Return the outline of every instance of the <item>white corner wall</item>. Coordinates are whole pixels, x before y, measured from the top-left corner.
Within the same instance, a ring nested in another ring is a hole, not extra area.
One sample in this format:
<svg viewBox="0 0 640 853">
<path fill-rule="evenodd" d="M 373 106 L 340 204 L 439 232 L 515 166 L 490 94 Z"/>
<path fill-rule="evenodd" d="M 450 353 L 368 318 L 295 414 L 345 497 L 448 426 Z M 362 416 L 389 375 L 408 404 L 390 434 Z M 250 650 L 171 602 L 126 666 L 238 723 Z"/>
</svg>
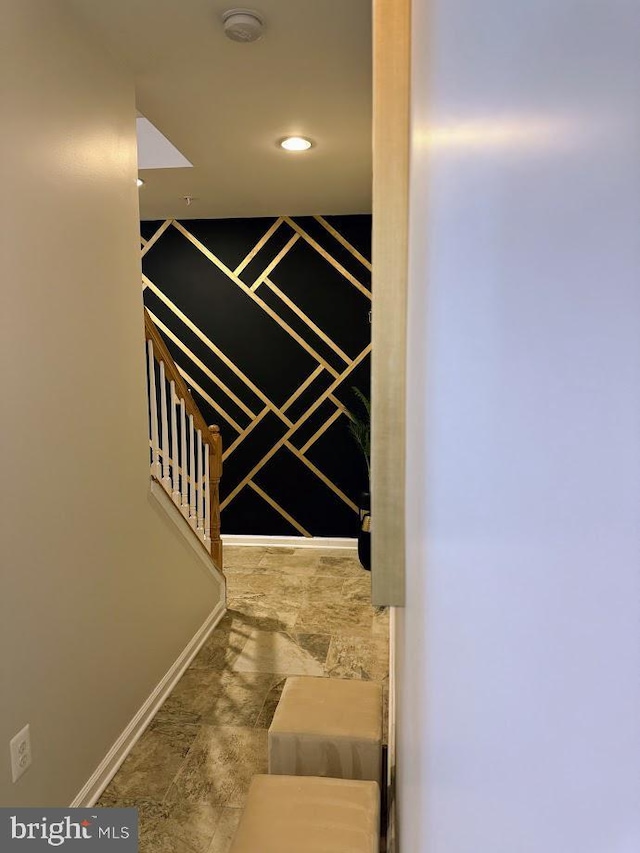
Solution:
<svg viewBox="0 0 640 853">
<path fill-rule="evenodd" d="M 220 600 L 219 586 L 150 495 L 136 177 L 135 106 L 132 80 L 116 68 L 91 36 L 75 24 L 60 0 L 9 0 L 3 3 L 0 48 L 2 92 L 0 255 L 0 362 L 2 366 L 0 532 L 0 806 L 64 806 L 70 803 L 119 735 Z M 27 723 L 31 726 L 33 765 L 15 785 L 11 783 L 8 740 Z"/>
<path fill-rule="evenodd" d="M 400 853 L 633 853 L 640 850 L 640 70 L 639 4 L 624 0 L 602 3 L 415 0 L 413 30 L 411 223 L 408 379 L 407 608 L 398 612 L 398 793 Z"/>
</svg>

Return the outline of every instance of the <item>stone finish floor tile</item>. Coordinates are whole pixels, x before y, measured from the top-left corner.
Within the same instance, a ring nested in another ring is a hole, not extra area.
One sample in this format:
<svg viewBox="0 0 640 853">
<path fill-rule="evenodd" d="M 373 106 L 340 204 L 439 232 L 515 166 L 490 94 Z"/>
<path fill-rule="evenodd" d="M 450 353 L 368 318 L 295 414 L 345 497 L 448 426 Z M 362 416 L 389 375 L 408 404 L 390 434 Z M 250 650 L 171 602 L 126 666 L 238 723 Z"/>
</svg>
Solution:
<svg viewBox="0 0 640 853">
<path fill-rule="evenodd" d="M 261 571 L 290 576 L 313 576 L 317 570 L 320 554 L 316 554 L 314 549 L 300 549 L 268 548 L 258 565 Z"/>
<path fill-rule="evenodd" d="M 307 640 L 300 642 L 295 637 L 285 633 L 268 631 L 256 631 L 247 642 L 243 651 L 234 664 L 234 670 L 238 672 L 250 672 L 283 673 L 293 675 L 303 675 L 320 676 L 324 675 L 324 665 L 329 646 L 323 642 L 314 643 L 309 633 L 300 635 Z"/>
<path fill-rule="evenodd" d="M 388 662 L 389 646 L 386 638 L 373 635 L 367 638 L 360 636 L 333 636 L 326 661 L 326 674 L 332 677 L 381 681 L 388 675 Z"/>
<path fill-rule="evenodd" d="M 304 576 L 279 574 L 238 573 L 227 580 L 228 594 L 233 596 L 254 595 L 260 595 L 263 599 L 267 596 L 271 604 L 277 604 L 281 601 L 297 603 L 308 587 L 308 578 Z"/>
<path fill-rule="evenodd" d="M 195 724 L 199 722 L 202 715 L 210 711 L 220 694 L 222 687 L 222 673 L 215 670 L 197 668 L 193 669 L 189 668 L 185 673 L 158 712 L 156 719 L 164 720 L 183 721 Z"/>
<path fill-rule="evenodd" d="M 291 635 L 301 649 L 305 650 L 321 663 L 325 663 L 329 648 L 331 638 L 330 634 L 295 633 Z"/>
<path fill-rule="evenodd" d="M 309 602 L 302 608 L 294 626 L 296 632 L 313 633 L 323 633 L 352 635 L 361 634 L 367 636 L 372 634 L 373 614 L 372 606 L 341 600 L 337 602 L 329 602 L 324 600 L 317 603 Z"/>
<path fill-rule="evenodd" d="M 268 630 L 289 631 L 294 627 L 301 608 L 301 602 L 272 604 L 262 592 L 245 595 L 228 594 L 228 606 L 241 611 L 257 625 L 266 625 Z"/>
<path fill-rule="evenodd" d="M 228 610 L 99 800 L 98 806 L 126 806 L 140 809 L 140 853 L 228 853 L 252 776 L 267 770 L 267 733 L 288 674 L 308 674 L 377 680 L 383 684 L 386 716 L 388 704 L 388 610 L 370 605 L 370 574 L 361 569 L 354 553 L 347 550 L 226 546 L 224 555 L 228 584 Z"/>
<path fill-rule="evenodd" d="M 254 727 L 276 676 L 272 673 L 258 672 L 234 674 L 230 677 L 227 676 L 222 680 L 220 694 L 210 708 L 201 715 L 200 722 L 213 726 L 245 726 Z"/>
<path fill-rule="evenodd" d="M 329 577 L 325 576 L 316 576 L 309 579 L 307 584 L 305 598 L 305 603 L 312 604 L 322 601 L 326 601 L 333 603 L 344 600 L 343 587 L 345 582 L 340 578 Z"/>
<path fill-rule="evenodd" d="M 220 671 L 224 671 L 230 669 L 233 663 L 241 653 L 250 635 L 250 626 L 239 624 L 227 623 L 224 627 L 219 625 L 212 635 L 206 641 L 190 665 L 191 669 L 205 668 Z"/>
<path fill-rule="evenodd" d="M 145 801 L 158 802 L 162 800 L 183 762 L 198 734 L 198 727 L 187 721 L 160 720 L 156 718 L 135 745 L 101 797 L 101 802 L 112 805 L 122 799 L 133 799 L 137 797 Z"/>
<path fill-rule="evenodd" d="M 356 556 L 349 552 L 341 555 L 338 551 L 338 555 L 327 555 L 320 558 L 317 574 L 327 576 L 347 578 L 362 578 L 364 572 Z"/>
<path fill-rule="evenodd" d="M 167 794 L 166 802 L 184 801 L 193 804 L 210 803 L 234 808 L 243 806 L 253 774 L 267 773 L 267 732 L 263 729 L 235 727 L 216 727 L 203 725 L 181 770 L 173 782 Z"/>
<path fill-rule="evenodd" d="M 268 729 L 270 726 L 283 690 L 285 685 L 287 676 L 280 675 L 271 688 L 266 698 L 260 713 L 256 722 L 256 728 Z"/>
<path fill-rule="evenodd" d="M 371 579 L 369 574 L 363 575 L 357 577 L 350 577 L 344 580 L 341 590 L 343 599 L 360 603 L 371 604 Z"/>
<path fill-rule="evenodd" d="M 372 624 L 372 632 L 374 636 L 382 636 L 388 639 L 389 637 L 390 626 L 389 619 L 389 608 L 383 607 L 376 607 L 374 610 Z"/>
<path fill-rule="evenodd" d="M 221 816 L 210 846 L 207 853 L 229 853 L 230 848 L 242 814 L 242 808 L 225 808 L 221 809 Z"/>
<path fill-rule="evenodd" d="M 254 570 L 259 564 L 267 549 L 242 546 L 235 546 L 225 545 L 223 553 L 224 570 L 226 574 L 230 574 L 236 571 Z"/>
<path fill-rule="evenodd" d="M 163 803 L 161 816 L 156 816 L 152 822 L 145 822 L 145 828 L 141 836 L 140 851 L 154 853 L 207 853 L 212 839 L 217 828 L 223 811 L 221 807 L 206 803 L 191 804 L 187 802 Z"/>
</svg>

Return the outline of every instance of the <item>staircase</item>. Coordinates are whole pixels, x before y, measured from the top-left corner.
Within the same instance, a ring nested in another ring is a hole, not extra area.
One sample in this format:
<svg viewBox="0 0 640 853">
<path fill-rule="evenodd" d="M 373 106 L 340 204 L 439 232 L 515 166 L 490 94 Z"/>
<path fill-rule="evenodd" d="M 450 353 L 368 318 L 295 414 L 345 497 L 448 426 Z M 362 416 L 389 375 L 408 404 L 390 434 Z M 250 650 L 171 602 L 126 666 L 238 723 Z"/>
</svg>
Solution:
<svg viewBox="0 0 640 853">
<path fill-rule="evenodd" d="M 184 517 L 191 529 L 221 571 L 223 566 L 223 552 L 220 534 L 220 508 L 219 485 L 222 469 L 222 440 L 218 426 L 207 426 L 155 324 L 145 309 L 145 328 L 150 425 L 150 454 L 151 476 L 164 490 Z"/>
</svg>

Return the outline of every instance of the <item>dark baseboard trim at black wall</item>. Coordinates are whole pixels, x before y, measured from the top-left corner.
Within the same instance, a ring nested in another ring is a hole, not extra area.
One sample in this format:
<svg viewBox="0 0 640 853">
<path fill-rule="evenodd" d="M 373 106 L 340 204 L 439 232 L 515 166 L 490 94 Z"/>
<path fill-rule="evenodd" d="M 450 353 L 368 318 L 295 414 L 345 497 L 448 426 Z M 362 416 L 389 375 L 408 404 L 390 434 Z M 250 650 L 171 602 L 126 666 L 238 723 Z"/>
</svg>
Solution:
<svg viewBox="0 0 640 853">
<path fill-rule="evenodd" d="M 345 409 L 363 414 L 352 387 L 370 395 L 371 221 L 370 215 L 214 220 L 185 220 L 141 223 L 144 299 L 207 422 L 220 424 L 225 450 L 221 488 L 223 534 L 356 536 L 360 493 L 367 488 L 366 465 L 350 434 Z"/>
</svg>

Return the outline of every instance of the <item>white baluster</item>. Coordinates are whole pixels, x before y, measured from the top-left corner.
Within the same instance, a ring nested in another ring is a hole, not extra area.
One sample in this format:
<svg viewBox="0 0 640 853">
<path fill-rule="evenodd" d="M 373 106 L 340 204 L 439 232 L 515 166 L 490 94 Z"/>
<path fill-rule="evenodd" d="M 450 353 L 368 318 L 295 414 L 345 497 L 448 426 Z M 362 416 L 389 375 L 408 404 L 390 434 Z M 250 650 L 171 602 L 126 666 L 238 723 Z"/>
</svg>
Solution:
<svg viewBox="0 0 640 853">
<path fill-rule="evenodd" d="M 180 440 L 180 461 L 182 472 L 181 486 L 182 490 L 181 497 L 181 510 L 185 518 L 188 518 L 189 514 L 188 487 L 187 459 L 186 416 L 185 401 L 181 398 L 180 403 L 181 431 Z"/>
<path fill-rule="evenodd" d="M 197 486 L 196 490 L 197 512 L 197 527 L 196 531 L 201 539 L 204 541 L 204 498 L 203 485 L 204 473 L 203 450 L 202 432 L 198 429 L 197 434 L 197 452 L 198 456 L 197 463 Z"/>
<path fill-rule="evenodd" d="M 165 367 L 164 363 L 161 359 L 160 364 L 160 385 L 161 407 L 161 439 L 162 461 L 162 483 L 166 491 L 171 495 L 170 460 L 167 401 Z"/>
<path fill-rule="evenodd" d="M 153 350 L 153 344 L 150 339 L 147 346 L 148 358 L 149 394 L 149 403 L 151 434 L 152 456 L 151 471 L 151 475 L 160 481 L 161 475 L 159 456 L 158 429 L 158 418 L 156 388 L 155 366 Z"/>
<path fill-rule="evenodd" d="M 175 388 L 175 381 L 172 380 L 170 384 L 171 416 L 172 461 L 172 497 L 175 504 L 180 507 L 179 471 L 178 448 L 177 413 L 177 400 Z"/>
<path fill-rule="evenodd" d="M 189 415 L 189 427 L 190 433 L 189 442 L 190 446 L 189 467 L 189 522 L 195 531 L 197 524 L 196 499 L 196 482 L 197 476 L 195 462 L 195 436 L 193 415 Z"/>
<path fill-rule="evenodd" d="M 205 467 L 203 488 L 204 492 L 204 527 L 205 535 L 204 540 L 207 550 L 211 551 L 210 510 L 210 484 L 209 451 L 209 444 L 204 444 L 204 457 Z"/>
</svg>

